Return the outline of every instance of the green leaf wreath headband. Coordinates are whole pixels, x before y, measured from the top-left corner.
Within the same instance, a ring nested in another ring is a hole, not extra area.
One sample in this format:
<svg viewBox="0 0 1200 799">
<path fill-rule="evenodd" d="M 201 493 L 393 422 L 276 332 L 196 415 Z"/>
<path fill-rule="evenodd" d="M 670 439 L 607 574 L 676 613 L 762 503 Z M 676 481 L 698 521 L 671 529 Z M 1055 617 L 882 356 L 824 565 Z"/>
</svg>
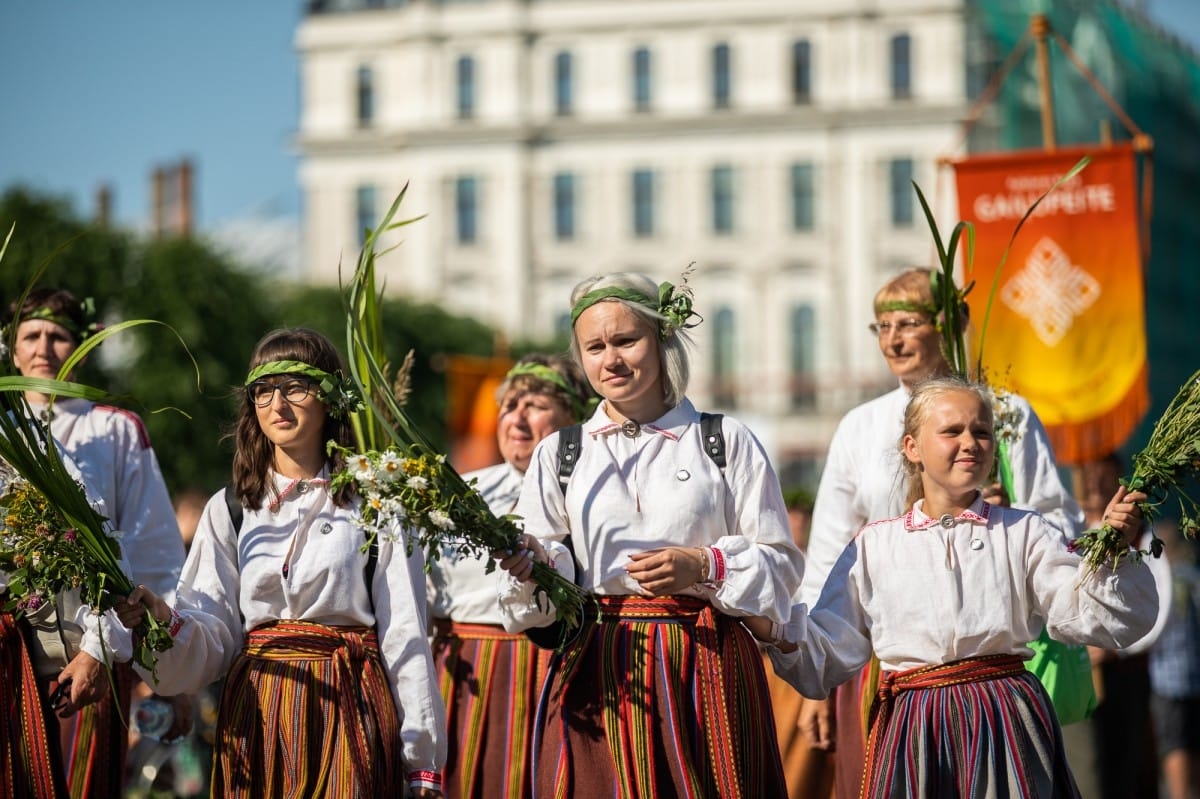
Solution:
<svg viewBox="0 0 1200 799">
<path fill-rule="evenodd" d="M 83 323 L 82 327 L 69 314 L 57 313 L 47 306 L 38 307 L 22 313 L 18 317 L 16 324 L 33 320 L 42 320 L 51 322 L 64 328 L 74 337 L 77 343 L 81 343 L 103 329 L 103 324 L 98 321 L 93 298 L 87 297 L 78 304 Z"/>
<path fill-rule="evenodd" d="M 619 299 L 646 307 L 662 317 L 659 323 L 659 338 L 665 341 L 678 330 L 687 329 L 697 326 L 703 319 L 693 309 L 692 290 L 687 286 L 685 277 L 683 285 L 677 286 L 665 281 L 658 286 L 658 297 L 654 298 L 635 290 L 615 286 L 602 288 L 586 293 L 575 303 L 571 313 L 572 327 L 583 312 L 598 302 L 608 299 Z M 690 322 L 693 317 L 698 321 Z"/>
<path fill-rule="evenodd" d="M 559 372 L 551 367 L 537 363 L 518 363 L 505 374 L 505 381 L 518 376 L 527 376 L 553 385 L 564 392 L 569 403 L 571 412 L 576 419 L 581 421 L 588 417 L 595 409 L 599 401 L 598 397 L 584 398 L 571 386 L 566 378 Z"/>
<path fill-rule="evenodd" d="M 249 386 L 256 381 L 264 377 L 277 375 L 296 374 L 310 378 L 317 382 L 319 387 L 318 399 L 328 407 L 329 414 L 336 418 L 343 418 L 349 414 L 363 409 L 365 405 L 352 380 L 338 373 L 331 374 L 301 361 L 291 360 L 278 360 L 266 362 L 254 368 L 246 378 L 244 385 Z"/>
</svg>

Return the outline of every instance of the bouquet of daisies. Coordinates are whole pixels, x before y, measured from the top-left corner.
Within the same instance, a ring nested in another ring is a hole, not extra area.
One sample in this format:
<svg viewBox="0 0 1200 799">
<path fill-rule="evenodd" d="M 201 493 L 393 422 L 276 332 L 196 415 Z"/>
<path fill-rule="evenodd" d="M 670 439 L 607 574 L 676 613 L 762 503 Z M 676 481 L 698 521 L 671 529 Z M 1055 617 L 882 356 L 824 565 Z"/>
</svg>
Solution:
<svg viewBox="0 0 1200 799">
<path fill-rule="evenodd" d="M 460 476 L 417 427 L 403 408 L 410 359 L 393 375 L 384 355 L 380 296 L 375 285 L 375 246 L 381 234 L 418 220 L 393 221 L 405 194 L 402 190 L 377 229 L 368 232 L 347 296 L 347 347 L 351 375 L 365 403 L 362 409 L 351 414 L 357 452 L 342 451 L 348 467 L 332 477 L 331 491 L 351 482 L 362 499 L 361 520 L 369 546 L 373 539 L 397 529 L 408 530 L 407 547 L 421 546 L 430 561 L 438 559 L 447 544 L 464 554 L 486 557 L 489 574 L 497 565 L 489 556 L 494 551 L 514 549 L 521 532 L 512 516 L 496 517 L 480 493 Z M 557 618 L 570 630 L 578 625 L 588 593 L 549 566 L 535 562 L 532 577 L 538 599 L 553 602 Z"/>
</svg>

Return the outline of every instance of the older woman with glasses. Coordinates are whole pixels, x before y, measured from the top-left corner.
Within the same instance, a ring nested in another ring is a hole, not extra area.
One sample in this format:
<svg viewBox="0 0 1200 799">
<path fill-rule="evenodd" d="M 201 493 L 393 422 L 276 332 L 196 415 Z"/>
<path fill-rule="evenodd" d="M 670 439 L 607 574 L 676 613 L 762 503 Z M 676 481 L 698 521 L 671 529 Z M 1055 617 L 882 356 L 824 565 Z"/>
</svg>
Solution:
<svg viewBox="0 0 1200 799">
<path fill-rule="evenodd" d="M 839 556 L 856 533 L 868 522 L 896 517 L 905 510 L 905 473 L 897 444 L 902 434 L 904 411 L 914 387 L 928 378 L 946 376 L 951 368 L 942 350 L 938 321 L 948 310 L 936 306 L 932 270 L 916 268 L 898 274 L 878 291 L 874 300 L 875 322 L 870 326 L 890 371 L 900 381 L 897 389 L 848 411 L 835 431 L 816 495 L 805 571 L 799 600 L 812 607 Z M 1083 529 L 1083 514 L 1061 481 L 1046 431 L 1025 399 L 1010 395 L 1013 439 L 1008 445 L 1007 457 L 1012 473 L 1012 496 L 1007 496 L 999 483 L 981 487 L 987 501 L 1038 511 L 1070 539 Z M 874 697 L 863 694 L 863 678 L 842 685 L 831 700 L 804 702 L 799 723 L 815 749 L 835 750 L 836 791 L 839 798 L 857 797 L 864 764 L 864 711 Z"/>
<path fill-rule="evenodd" d="M 359 400 L 345 384 L 337 351 L 325 336 L 307 329 L 284 329 L 267 334 L 254 349 L 234 434 L 235 450 L 231 488 L 212 497 L 205 508 L 180 580 L 174 609 L 147 588 L 138 587 L 118 611 L 126 625 L 135 627 L 147 610 L 170 629 L 174 647 L 158 655 L 157 690 L 162 694 L 194 693 L 221 677 L 226 677 L 217 724 L 212 785 L 213 797 L 394 796 L 440 797 L 440 773 L 445 757 L 445 717 L 427 637 L 424 559 L 419 548 L 407 555 L 403 534 L 382 537 L 368 549 L 350 485 L 331 492 L 330 475 L 343 467 L 341 454 L 328 452 L 326 443 L 352 444 L 347 413 Z"/>
</svg>

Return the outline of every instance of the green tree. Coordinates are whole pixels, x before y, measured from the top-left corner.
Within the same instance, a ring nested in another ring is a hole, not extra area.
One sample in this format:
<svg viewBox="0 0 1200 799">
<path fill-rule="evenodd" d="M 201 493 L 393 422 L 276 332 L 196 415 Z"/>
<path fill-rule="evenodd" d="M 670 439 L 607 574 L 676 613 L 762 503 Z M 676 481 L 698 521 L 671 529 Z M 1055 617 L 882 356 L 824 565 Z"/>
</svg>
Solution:
<svg viewBox="0 0 1200 799">
<path fill-rule="evenodd" d="M 249 356 L 259 338 L 277 324 L 278 310 L 263 279 L 244 271 L 200 242 L 178 238 L 145 244 L 137 263 L 136 289 L 115 300 L 112 308 L 122 319 L 151 318 L 168 323 L 188 347 L 160 326 L 142 326 L 127 331 L 136 341 L 135 349 L 112 380 L 113 387 L 136 399 L 143 409 L 175 408 L 187 414 L 161 409 L 146 416 L 146 423 L 170 486 L 214 490 L 229 479 L 232 450 L 221 438 L 234 419 Z"/>
</svg>

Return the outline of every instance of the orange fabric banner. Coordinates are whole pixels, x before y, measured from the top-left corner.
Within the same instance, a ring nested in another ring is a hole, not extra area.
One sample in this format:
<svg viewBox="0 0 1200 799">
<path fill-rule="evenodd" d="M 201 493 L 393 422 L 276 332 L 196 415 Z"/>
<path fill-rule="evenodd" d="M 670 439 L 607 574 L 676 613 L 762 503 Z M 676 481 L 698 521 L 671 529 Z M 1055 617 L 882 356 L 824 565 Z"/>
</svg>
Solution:
<svg viewBox="0 0 1200 799">
<path fill-rule="evenodd" d="M 972 272 L 965 279 L 977 281 L 967 299 L 975 332 L 975 352 L 980 354 L 987 379 L 1028 399 L 1046 426 L 1060 463 L 1075 464 L 1106 455 L 1123 445 L 1149 407 L 1143 286 L 1139 239 L 1139 219 L 1135 153 L 1128 144 L 1102 147 L 973 156 L 955 163 L 960 218 L 975 225 L 976 245 Z M 998 276 L 999 263 L 1017 225 L 1030 206 L 1086 154 L 1092 162 L 1045 198 L 1021 229 Z M 995 281 L 995 290 L 986 330 L 981 330 Z"/>
<path fill-rule="evenodd" d="M 447 404 L 448 428 L 450 442 L 450 462 L 461 473 L 499 463 L 501 458 L 496 438 L 499 407 L 494 394 L 514 362 L 510 358 L 452 355 L 447 357 L 446 366 L 448 399 Z"/>
</svg>

